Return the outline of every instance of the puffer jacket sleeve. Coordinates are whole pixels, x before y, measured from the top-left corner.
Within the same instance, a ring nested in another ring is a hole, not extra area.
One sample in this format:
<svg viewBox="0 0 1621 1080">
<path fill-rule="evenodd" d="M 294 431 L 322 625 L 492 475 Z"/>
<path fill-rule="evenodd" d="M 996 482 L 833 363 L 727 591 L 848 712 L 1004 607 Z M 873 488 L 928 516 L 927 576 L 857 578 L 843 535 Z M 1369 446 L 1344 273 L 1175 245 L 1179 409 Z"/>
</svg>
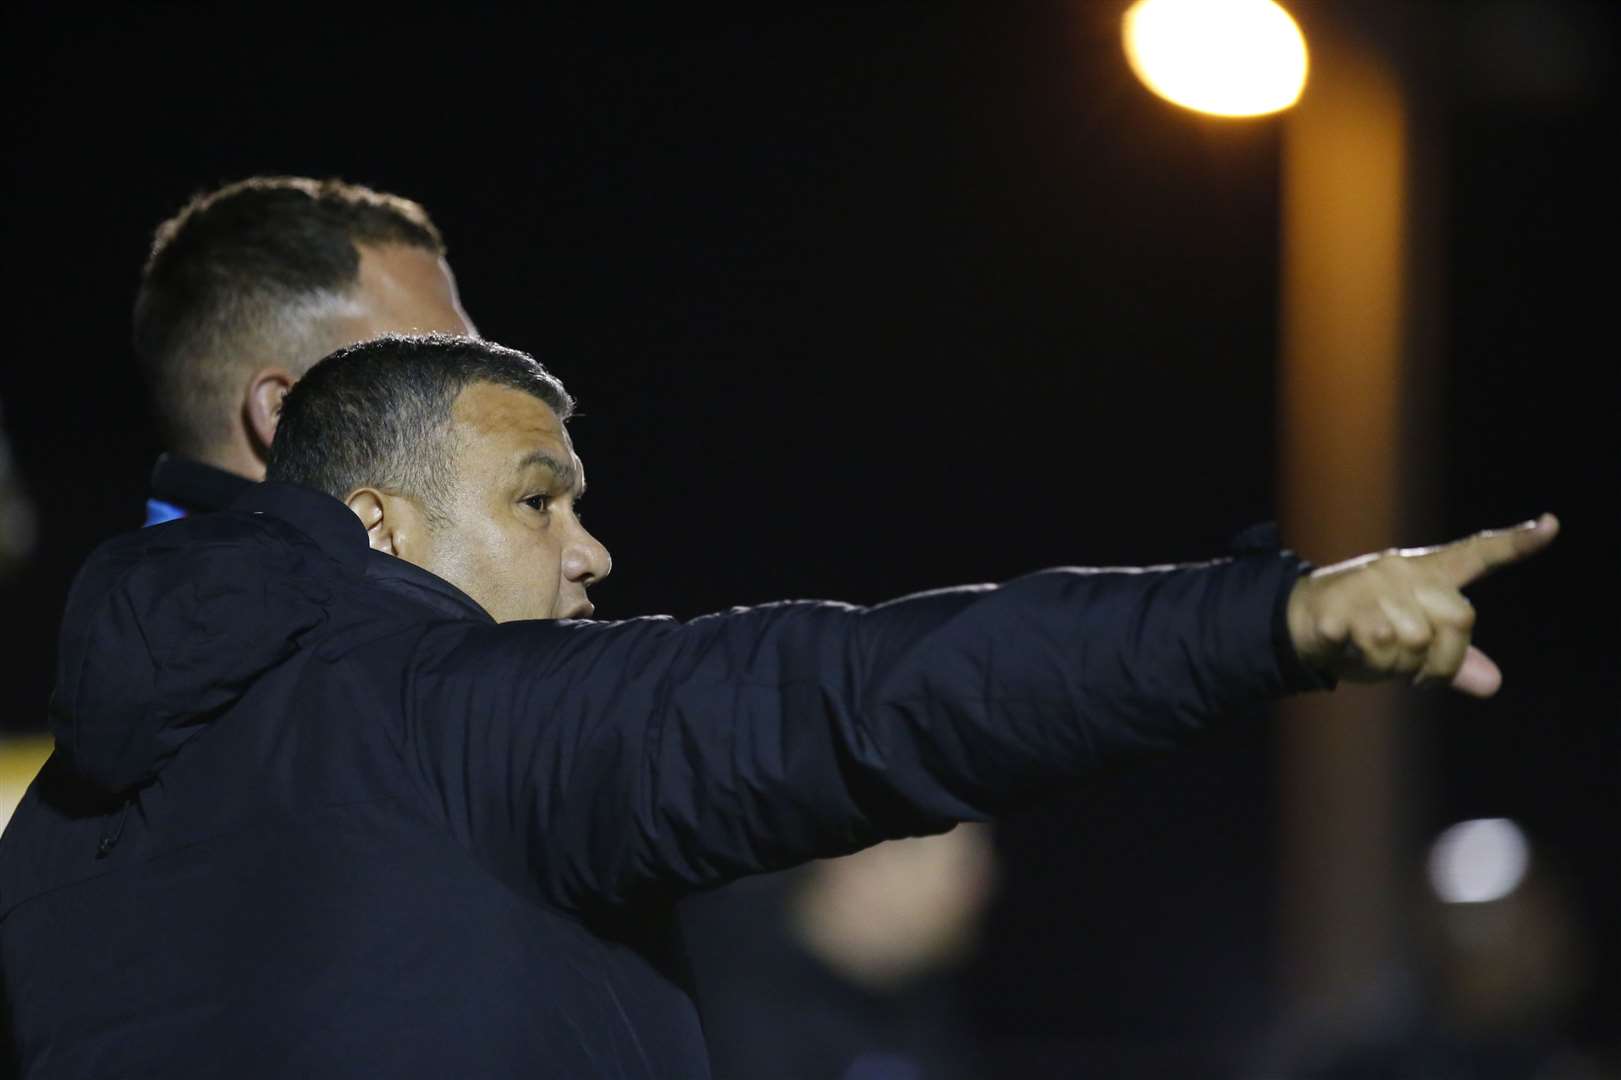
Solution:
<svg viewBox="0 0 1621 1080">
<path fill-rule="evenodd" d="M 614 906 L 855 850 L 884 839 L 939 831 L 1077 780 L 1123 752 L 1175 745 L 1235 707 L 1315 685 L 1279 636 L 1281 605 L 1302 564 L 1280 555 L 1151 570 L 1051 570 L 1007 583 L 919 594 L 867 609 L 824 603 L 781 603 L 696 619 L 445 625 L 424 635 L 407 679 L 406 755 L 453 834 L 500 873 L 521 875 L 551 901 L 575 910 Z"/>
</svg>

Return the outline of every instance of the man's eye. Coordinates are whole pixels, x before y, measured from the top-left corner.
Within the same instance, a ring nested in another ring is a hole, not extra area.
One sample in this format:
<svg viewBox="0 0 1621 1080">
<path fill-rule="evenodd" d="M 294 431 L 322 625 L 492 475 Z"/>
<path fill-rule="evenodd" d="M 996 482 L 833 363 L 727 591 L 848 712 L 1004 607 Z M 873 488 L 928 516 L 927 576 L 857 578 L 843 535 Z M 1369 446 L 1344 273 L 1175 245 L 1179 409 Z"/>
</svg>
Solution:
<svg viewBox="0 0 1621 1080">
<path fill-rule="evenodd" d="M 525 498 L 522 502 L 538 512 L 544 513 L 549 511 L 552 497 L 549 495 L 541 494 Z"/>
</svg>

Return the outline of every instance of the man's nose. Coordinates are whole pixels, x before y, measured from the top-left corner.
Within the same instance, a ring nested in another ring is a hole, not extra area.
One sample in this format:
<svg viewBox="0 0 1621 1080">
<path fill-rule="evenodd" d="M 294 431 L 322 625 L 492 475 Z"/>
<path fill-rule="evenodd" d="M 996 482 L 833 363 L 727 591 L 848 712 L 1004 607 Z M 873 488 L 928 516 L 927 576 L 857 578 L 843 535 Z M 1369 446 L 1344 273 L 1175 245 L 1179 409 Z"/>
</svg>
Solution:
<svg viewBox="0 0 1621 1080">
<path fill-rule="evenodd" d="M 567 580 L 585 585 L 593 584 L 609 576 L 612 570 L 612 557 L 606 547 L 584 528 L 579 527 L 576 535 L 565 551 L 563 559 L 563 571 Z"/>
</svg>

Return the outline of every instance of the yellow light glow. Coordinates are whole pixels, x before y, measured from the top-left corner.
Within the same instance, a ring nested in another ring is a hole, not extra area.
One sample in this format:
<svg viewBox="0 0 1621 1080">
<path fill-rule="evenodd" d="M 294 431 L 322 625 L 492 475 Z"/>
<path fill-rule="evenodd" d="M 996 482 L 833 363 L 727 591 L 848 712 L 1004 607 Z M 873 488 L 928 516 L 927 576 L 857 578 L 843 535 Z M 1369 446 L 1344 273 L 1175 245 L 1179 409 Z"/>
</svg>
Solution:
<svg viewBox="0 0 1621 1080">
<path fill-rule="evenodd" d="M 52 752 L 54 742 L 49 735 L 0 739 L 0 830 L 7 824 L 29 785 Z"/>
<path fill-rule="evenodd" d="M 1305 40 L 1293 17 L 1273 0 L 1139 0 L 1124 14 L 1123 25 L 1124 48 L 1134 72 L 1154 93 L 1178 105 L 1214 115 L 1236 117 L 1263 115 L 1291 107 L 1299 98 L 1306 82 L 1308 62 Z"/>
</svg>

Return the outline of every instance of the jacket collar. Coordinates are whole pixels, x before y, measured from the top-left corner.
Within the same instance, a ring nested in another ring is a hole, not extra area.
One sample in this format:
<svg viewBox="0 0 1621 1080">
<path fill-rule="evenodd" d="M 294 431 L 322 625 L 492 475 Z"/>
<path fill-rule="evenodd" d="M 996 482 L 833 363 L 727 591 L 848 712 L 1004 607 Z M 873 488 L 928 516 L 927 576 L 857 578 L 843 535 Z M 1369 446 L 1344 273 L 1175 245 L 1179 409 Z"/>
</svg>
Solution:
<svg viewBox="0 0 1621 1080">
<path fill-rule="evenodd" d="M 461 618 L 471 617 L 492 624 L 493 619 L 483 607 L 451 583 L 401 558 L 368 549 L 366 576 L 369 580 L 393 592 L 409 596 L 428 605 L 446 617 Z"/>
<path fill-rule="evenodd" d="M 174 506 L 187 513 L 221 510 L 254 484 L 251 480 L 200 462 L 164 454 L 155 463 L 149 478 L 149 491 L 154 499 Z"/>
<path fill-rule="evenodd" d="M 391 591 L 408 595 L 448 616 L 462 618 L 472 617 L 493 623 L 491 616 L 475 601 L 451 583 L 403 559 L 371 550 L 366 530 L 356 515 L 338 499 L 313 489 L 278 483 L 245 483 L 245 489 L 229 504 L 229 510 L 273 517 L 288 524 L 308 536 L 348 574 L 366 578 Z"/>
<path fill-rule="evenodd" d="M 363 574 L 370 548 L 366 530 L 354 513 L 334 497 L 313 489 L 278 483 L 248 483 L 245 488 L 226 508 L 233 511 L 276 518 L 292 526 L 310 538 L 349 573 Z"/>
</svg>

